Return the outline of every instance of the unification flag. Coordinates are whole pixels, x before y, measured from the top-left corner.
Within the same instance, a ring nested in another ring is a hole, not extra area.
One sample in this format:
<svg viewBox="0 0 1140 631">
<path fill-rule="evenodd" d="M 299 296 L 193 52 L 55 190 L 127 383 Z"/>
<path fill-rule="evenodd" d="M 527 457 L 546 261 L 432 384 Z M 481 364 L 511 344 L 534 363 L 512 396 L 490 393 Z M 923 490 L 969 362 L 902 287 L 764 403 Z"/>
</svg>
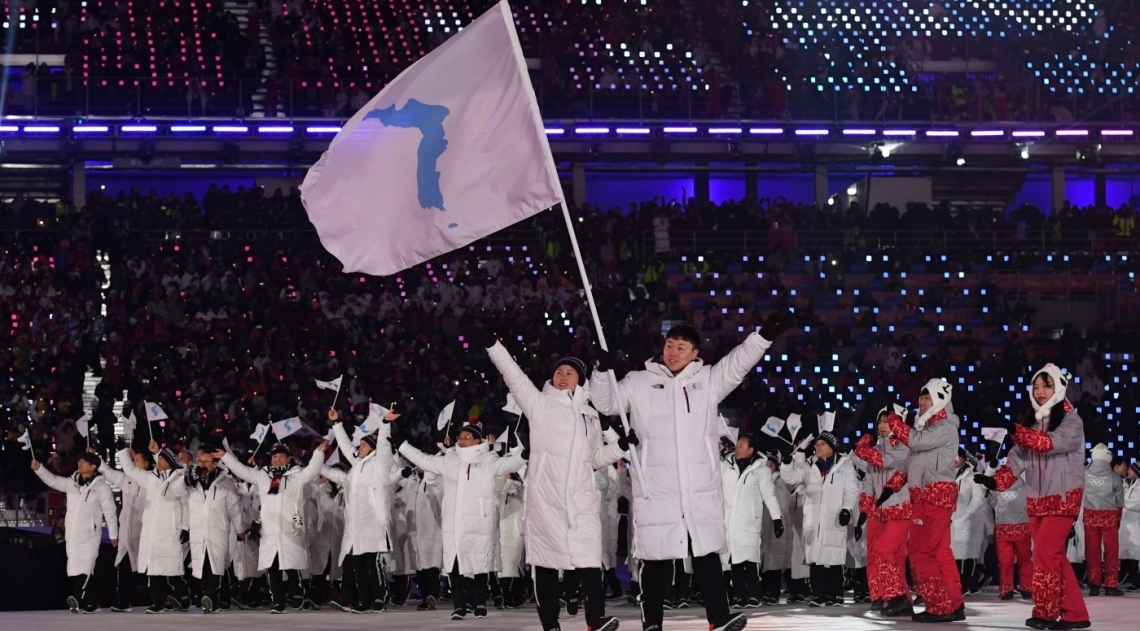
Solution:
<svg viewBox="0 0 1140 631">
<path fill-rule="evenodd" d="M 145 402 L 144 405 L 148 422 L 152 422 L 167 419 L 168 417 L 164 411 L 155 403 L 151 402 Z"/>
<path fill-rule="evenodd" d="M 1005 438 L 1008 434 L 1008 430 L 1004 428 L 996 428 L 984 427 L 980 429 L 985 440 L 990 442 L 1003 443 Z"/>
<path fill-rule="evenodd" d="M 133 439 L 133 435 L 137 427 L 137 420 L 132 409 L 127 417 L 123 417 L 122 421 L 124 430 L 124 434 L 128 442 Z"/>
<path fill-rule="evenodd" d="M 26 428 L 23 433 L 19 438 L 19 440 L 22 444 L 22 450 L 28 451 L 32 451 L 32 446 L 30 437 L 29 433 Z"/>
<path fill-rule="evenodd" d="M 358 428 L 364 437 L 375 432 L 379 429 L 384 419 L 390 411 L 374 403 L 369 403 L 369 413 L 366 419 Z"/>
<path fill-rule="evenodd" d="M 455 405 L 455 401 L 452 401 L 442 409 L 437 418 L 437 430 L 443 430 L 448 425 L 452 418 Z"/>
<path fill-rule="evenodd" d="M 343 375 L 333 380 L 327 381 L 315 380 L 317 387 L 321 389 L 330 390 L 339 392 L 343 376 Z"/>
<path fill-rule="evenodd" d="M 802 427 L 802 420 L 799 414 L 794 413 L 789 415 L 786 424 L 790 437 L 794 440 Z"/>
<path fill-rule="evenodd" d="M 249 437 L 261 444 L 265 440 L 270 426 L 259 423 Z"/>
<path fill-rule="evenodd" d="M 778 437 L 779 432 L 785 426 L 785 421 L 773 416 L 767 419 L 765 423 L 761 428 L 761 432 L 772 437 Z"/>
<path fill-rule="evenodd" d="M 273 431 L 279 441 L 298 432 L 302 431 L 304 425 L 298 417 L 292 417 L 278 422 L 272 423 Z"/>
<path fill-rule="evenodd" d="M 512 393 L 508 392 L 506 399 L 506 405 L 501 409 L 504 411 L 521 417 L 523 413 Z"/>
<path fill-rule="evenodd" d="M 387 276 L 463 246 L 560 203 L 563 195 L 508 3 L 504 0 L 399 75 L 344 125 L 327 150 L 307 174 L 301 187 L 302 201 L 324 247 L 342 263 L 345 271 Z"/>
<path fill-rule="evenodd" d="M 86 414 L 81 417 L 75 422 L 76 427 L 79 434 L 86 438 L 89 436 L 89 425 L 90 417 Z"/>
</svg>

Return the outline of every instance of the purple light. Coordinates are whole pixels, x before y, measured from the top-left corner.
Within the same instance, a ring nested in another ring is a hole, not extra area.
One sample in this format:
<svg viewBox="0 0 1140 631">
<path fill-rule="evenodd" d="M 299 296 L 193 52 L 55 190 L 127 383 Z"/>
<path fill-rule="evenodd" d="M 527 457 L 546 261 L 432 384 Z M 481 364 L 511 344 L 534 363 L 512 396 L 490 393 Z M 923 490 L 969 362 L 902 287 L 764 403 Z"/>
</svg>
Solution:
<svg viewBox="0 0 1140 631">
<path fill-rule="evenodd" d="M 900 129 L 894 129 L 892 130 L 884 130 L 883 134 L 888 137 L 911 136 L 916 136 L 916 130 Z"/>
<path fill-rule="evenodd" d="M 795 129 L 795 135 L 800 136 L 829 136 L 830 131 L 826 129 Z"/>
<path fill-rule="evenodd" d="M 306 132 L 315 134 L 326 133 L 339 133 L 342 128 L 338 126 L 313 126 L 306 128 Z"/>
<path fill-rule="evenodd" d="M 752 128 L 749 130 L 751 134 L 756 135 L 783 135 L 784 131 L 782 128 L 778 128 L 772 127 L 765 128 Z"/>
<path fill-rule="evenodd" d="M 52 134 L 59 133 L 60 129 L 58 126 L 46 125 L 30 125 L 24 127 L 23 130 L 26 133 L 35 133 Z"/>
<path fill-rule="evenodd" d="M 82 125 L 78 126 L 74 126 L 71 130 L 75 133 L 106 133 L 110 130 L 108 126 L 96 125 Z"/>
<path fill-rule="evenodd" d="M 1047 132 L 1040 130 L 1017 130 L 1012 132 L 1012 136 L 1016 138 L 1040 138 L 1045 136 Z"/>
<path fill-rule="evenodd" d="M 669 134 L 692 134 L 698 132 L 698 127 L 676 127 L 670 126 L 663 128 L 664 133 Z"/>
<path fill-rule="evenodd" d="M 987 138 L 1000 137 L 1004 137 L 1006 131 L 1002 130 L 974 130 L 970 132 L 972 137 Z"/>
<path fill-rule="evenodd" d="M 566 130 L 564 128 L 554 127 L 549 128 L 545 128 L 545 134 L 549 136 L 552 135 L 564 135 Z"/>
<path fill-rule="evenodd" d="M 956 130 L 927 130 L 925 133 L 927 137 L 959 137 L 960 132 Z"/>
<path fill-rule="evenodd" d="M 205 132 L 207 128 L 203 125 L 172 125 L 169 131 L 176 133 L 184 133 Z"/>
<path fill-rule="evenodd" d="M 610 129 L 607 127 L 579 127 L 575 129 L 575 133 L 579 135 L 606 134 L 610 133 Z"/>
<path fill-rule="evenodd" d="M 626 128 L 620 127 L 616 129 L 617 134 L 638 135 L 645 135 L 649 134 L 651 130 L 648 128 Z"/>
<path fill-rule="evenodd" d="M 258 128 L 258 133 L 268 133 L 273 134 L 277 133 L 286 134 L 290 134 L 294 132 L 294 128 L 291 126 L 262 126 Z"/>
<path fill-rule="evenodd" d="M 13 133 L 19 131 L 19 127 L 14 125 L 0 125 L 0 133 Z"/>
<path fill-rule="evenodd" d="M 247 126 L 235 125 L 229 126 L 223 125 L 213 126 L 213 133 L 248 133 L 249 130 Z"/>
<path fill-rule="evenodd" d="M 736 127 L 712 127 L 708 129 L 708 133 L 713 134 L 739 134 L 743 132 L 742 128 Z"/>
<path fill-rule="evenodd" d="M 1059 130 L 1056 130 L 1055 135 L 1059 137 L 1083 137 L 1089 135 L 1089 131 L 1086 129 L 1063 129 Z"/>
<path fill-rule="evenodd" d="M 126 133 L 153 133 L 157 131 L 157 126 L 153 125 L 125 125 L 120 127 L 120 131 Z"/>
<path fill-rule="evenodd" d="M 843 129 L 843 135 L 848 136 L 874 136 L 877 132 L 873 129 Z"/>
<path fill-rule="evenodd" d="M 1135 133 L 1131 130 L 1113 129 L 1107 129 L 1105 130 L 1101 130 L 1101 135 L 1105 137 L 1130 137 Z"/>
</svg>

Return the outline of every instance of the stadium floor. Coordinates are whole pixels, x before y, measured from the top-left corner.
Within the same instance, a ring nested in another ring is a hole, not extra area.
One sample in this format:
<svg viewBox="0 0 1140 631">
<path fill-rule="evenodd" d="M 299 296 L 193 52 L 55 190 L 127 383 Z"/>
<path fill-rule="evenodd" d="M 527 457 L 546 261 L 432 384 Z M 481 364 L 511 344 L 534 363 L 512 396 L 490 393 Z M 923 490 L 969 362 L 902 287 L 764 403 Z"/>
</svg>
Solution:
<svg viewBox="0 0 1140 631">
<path fill-rule="evenodd" d="M 403 607 L 372 615 L 354 615 L 328 610 L 272 616 L 265 610 L 221 613 L 205 617 L 194 609 L 185 614 L 145 615 L 140 607 L 127 614 L 113 614 L 105 609 L 96 614 L 75 616 L 64 610 L 50 611 L 0 612 L 0 629 L 39 631 L 73 631 L 78 627 L 86 631 L 152 631 L 158 624 L 164 629 L 248 630 L 271 628 L 276 630 L 351 629 L 378 631 L 418 628 L 462 629 L 470 631 L 541 631 L 534 609 L 499 611 L 492 609 L 487 619 L 477 620 L 470 616 L 464 621 L 450 621 L 448 610 L 417 613 L 413 607 Z M 866 605 L 850 605 L 841 608 L 809 609 L 800 605 L 782 605 L 749 610 L 748 630 L 845 631 L 869 631 L 889 629 L 893 631 L 930 630 L 932 626 L 899 619 L 884 619 L 869 613 Z M 1025 629 L 1024 622 L 1030 615 L 1031 605 L 1025 601 L 998 602 L 993 588 L 967 599 L 968 622 L 934 626 L 961 629 Z M 1114 631 L 1135 630 L 1140 614 L 1140 595 L 1134 593 L 1122 598 L 1099 597 L 1086 599 L 1095 631 Z M 707 631 L 702 608 L 666 613 L 665 631 Z M 638 608 L 624 604 L 609 607 L 609 613 L 620 618 L 624 631 L 640 631 Z M 585 619 L 580 614 L 574 618 L 561 620 L 562 628 L 568 631 L 585 628 Z"/>
</svg>

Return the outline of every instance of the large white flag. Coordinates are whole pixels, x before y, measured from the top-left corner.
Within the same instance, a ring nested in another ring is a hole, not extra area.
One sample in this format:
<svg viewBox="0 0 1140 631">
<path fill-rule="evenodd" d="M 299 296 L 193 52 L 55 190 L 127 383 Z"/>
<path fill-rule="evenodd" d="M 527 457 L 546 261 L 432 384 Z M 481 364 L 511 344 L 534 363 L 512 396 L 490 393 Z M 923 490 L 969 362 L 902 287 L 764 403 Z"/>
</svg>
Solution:
<svg viewBox="0 0 1140 631">
<path fill-rule="evenodd" d="M 504 0 L 403 72 L 346 123 L 319 161 L 310 169 L 301 187 L 302 201 L 326 249 L 343 263 L 345 271 L 389 275 L 463 246 L 562 202 L 561 189 L 508 3 Z"/>
</svg>

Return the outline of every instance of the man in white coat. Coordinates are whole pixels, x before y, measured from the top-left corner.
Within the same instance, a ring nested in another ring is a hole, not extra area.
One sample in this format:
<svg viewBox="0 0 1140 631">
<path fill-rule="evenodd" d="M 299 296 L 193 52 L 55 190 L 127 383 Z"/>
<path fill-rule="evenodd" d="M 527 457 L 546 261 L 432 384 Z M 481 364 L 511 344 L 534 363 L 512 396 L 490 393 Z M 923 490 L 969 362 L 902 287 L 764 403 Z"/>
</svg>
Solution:
<svg viewBox="0 0 1140 631">
<path fill-rule="evenodd" d="M 664 601 L 673 573 L 673 561 L 691 556 L 693 569 L 701 589 L 710 631 L 739 631 L 748 623 L 745 614 L 731 614 L 719 556 L 728 551 L 727 530 L 724 521 L 724 494 L 718 462 L 718 449 L 721 426 L 716 407 L 739 385 L 779 335 L 792 326 L 791 314 L 782 310 L 770 315 L 759 334 L 755 333 L 711 367 L 698 358 L 701 340 L 696 329 L 688 325 L 675 326 L 668 332 L 661 357 L 646 361 L 645 370 L 629 372 L 620 383 L 614 383 L 613 359 L 609 352 L 599 351 L 599 362 L 590 384 L 591 398 L 600 413 L 615 416 L 629 412 L 631 427 L 629 443 L 637 448 L 639 468 L 632 480 L 634 539 L 632 554 L 640 560 L 643 631 L 659 630 L 662 626 Z"/>
<path fill-rule="evenodd" d="M 221 580 L 231 562 L 230 538 L 232 529 L 242 533 L 248 525 L 244 525 L 239 491 L 233 478 L 219 469 L 217 459 L 213 456 L 214 447 L 203 443 L 197 449 L 197 467 L 188 468 L 182 478 L 188 500 L 191 571 L 194 577 L 202 581 L 203 595 L 200 603 L 203 614 L 215 613 L 220 603 L 219 592 Z M 238 538 L 244 538 L 244 534 L 238 534 Z"/>
<path fill-rule="evenodd" d="M 619 625 L 616 618 L 606 617 L 602 562 L 603 540 L 601 509 L 594 472 L 622 459 L 623 444 L 605 445 L 599 415 L 589 404 L 585 364 L 577 358 L 567 357 L 556 362 L 551 376 L 540 391 L 513 360 L 508 350 L 491 335 L 479 328 L 466 333 L 472 341 L 485 347 L 530 425 L 530 449 L 525 502 L 527 560 L 534 568 L 535 592 L 540 620 L 547 631 L 558 628 L 559 596 L 559 571 L 567 582 L 581 585 L 585 597 L 587 626 L 596 631 L 613 631 Z"/>
<path fill-rule="evenodd" d="M 115 559 L 116 575 L 116 603 L 111 607 L 111 611 L 119 613 L 131 611 L 136 592 L 136 574 L 138 570 L 139 544 L 142 528 L 142 517 L 146 502 L 146 494 L 142 487 L 132 481 L 121 471 L 109 467 L 101 472 L 110 483 L 119 488 L 121 496 L 121 509 L 119 515 L 119 528 L 120 542 Z M 149 471 L 153 467 L 153 458 L 147 453 L 135 453 L 134 458 L 135 467 Z"/>
<path fill-rule="evenodd" d="M 425 472 L 443 476 L 444 482 L 442 520 L 444 568 L 449 568 L 454 608 L 452 620 L 462 620 L 471 612 L 477 619 L 487 616 L 488 574 L 494 571 L 499 533 L 498 505 L 495 494 L 496 482 L 507 474 L 521 470 L 526 463 L 520 447 L 513 448 L 509 456 L 500 458 L 490 450 L 491 446 L 484 442 L 482 428 L 476 424 L 468 424 L 459 431 L 456 448 L 448 451 L 441 457 L 428 456 L 405 441 L 400 447 L 399 454 Z"/>
<path fill-rule="evenodd" d="M 728 538 L 728 553 L 722 556 L 731 568 L 733 606 L 739 608 L 755 608 L 761 606 L 761 584 L 760 567 L 761 559 L 763 518 L 766 510 L 773 521 L 773 537 L 781 538 L 784 530 L 782 509 L 775 494 L 771 472 L 767 466 L 767 458 L 757 453 L 755 446 L 755 437 L 744 433 L 736 442 L 734 453 L 721 461 L 725 498 L 725 516 Z"/>
<path fill-rule="evenodd" d="M 765 605 L 779 605 L 781 589 L 783 583 L 784 571 L 790 568 L 791 563 L 793 535 L 776 537 L 776 526 L 773 514 L 765 508 L 762 519 L 761 542 L 767 542 L 762 547 L 761 567 L 762 571 L 761 586 Z M 792 497 L 788 484 L 780 477 L 779 468 L 782 457 L 779 450 L 772 450 L 766 456 L 765 465 L 770 474 L 774 494 L 780 507 L 781 521 L 794 519 L 792 512 Z"/>
<path fill-rule="evenodd" d="M 76 614 L 82 609 L 86 613 L 95 613 L 99 608 L 88 589 L 93 575 L 101 541 L 104 521 L 113 546 L 118 547 L 119 537 L 115 503 L 110 486 L 98 471 L 101 461 L 94 453 L 84 453 L 80 455 L 76 473 L 68 477 L 55 476 L 33 458 L 31 467 L 38 477 L 49 487 L 66 494 L 65 537 L 65 548 L 67 556 L 67 575 L 72 578 L 71 593 L 66 599 L 71 613 Z"/>
<path fill-rule="evenodd" d="M 251 468 L 241 463 L 231 454 L 218 450 L 213 453 L 233 475 L 257 486 L 261 505 L 260 511 L 259 570 L 267 571 L 273 603 L 271 614 L 284 614 L 289 597 L 296 590 L 301 590 L 300 570 L 308 568 L 308 556 L 305 546 L 307 525 L 304 518 L 306 487 L 319 477 L 328 445 L 327 441 L 321 443 L 312 454 L 310 462 L 304 468 L 290 464 L 291 457 L 288 448 L 279 442 L 272 448 L 268 470 Z M 305 596 L 300 593 L 302 603 Z"/>
<path fill-rule="evenodd" d="M 345 523 L 338 562 L 343 568 L 341 596 L 352 613 L 369 613 L 376 605 L 382 612 L 385 593 L 377 597 L 376 590 L 381 584 L 382 577 L 378 572 L 378 555 L 391 552 L 392 544 L 389 538 L 392 497 L 391 473 L 393 460 L 388 441 L 391 429 L 387 422 L 379 423 L 377 431 L 361 438 L 359 447 L 355 449 L 335 410 L 329 409 L 329 416 L 338 445 L 350 466 L 348 473 L 329 467 L 324 467 L 323 476 L 345 488 Z M 392 420 L 399 415 L 390 413 L 386 420 Z"/>
<path fill-rule="evenodd" d="M 441 530 L 442 492 L 443 481 L 440 476 L 409 467 L 401 471 L 408 474 L 405 479 L 404 496 L 408 534 L 405 549 L 406 562 L 415 567 L 415 579 L 421 602 L 417 607 L 417 611 L 434 611 L 440 596 L 440 572 L 443 561 L 443 540 Z"/>
<path fill-rule="evenodd" d="M 817 607 L 844 605 L 843 589 L 845 564 L 847 555 L 848 525 L 852 523 L 852 516 L 857 512 L 860 489 L 855 469 L 850 458 L 836 452 L 837 439 L 831 432 L 823 431 L 815 443 L 815 461 L 809 466 L 803 453 L 798 451 L 785 457 L 781 469 L 781 477 L 790 485 L 803 487 L 806 502 L 804 507 L 803 528 L 806 560 L 811 570 L 811 584 L 813 596 L 810 606 Z"/>
<path fill-rule="evenodd" d="M 960 448 L 955 464 L 958 469 L 956 479 L 958 487 L 958 496 L 956 508 L 951 517 L 951 548 L 959 568 L 963 593 L 976 593 L 978 589 L 978 582 L 976 574 L 976 559 L 981 558 L 985 535 L 974 516 L 986 505 L 985 498 L 986 489 L 974 482 L 976 460 L 965 450 Z"/>
<path fill-rule="evenodd" d="M 155 456 L 156 468 L 152 471 L 138 468 L 134 463 L 134 451 L 126 448 L 117 454 L 127 477 L 144 489 L 146 496 L 139 547 L 139 571 L 147 575 L 152 604 L 145 612 L 149 614 L 161 614 L 167 611 L 187 611 L 190 604 L 190 593 L 183 576 L 183 546 L 182 533 L 186 528 L 182 497 L 184 492 L 175 454 L 168 449 L 160 449 L 155 441 L 150 441 L 149 450 Z"/>
</svg>

